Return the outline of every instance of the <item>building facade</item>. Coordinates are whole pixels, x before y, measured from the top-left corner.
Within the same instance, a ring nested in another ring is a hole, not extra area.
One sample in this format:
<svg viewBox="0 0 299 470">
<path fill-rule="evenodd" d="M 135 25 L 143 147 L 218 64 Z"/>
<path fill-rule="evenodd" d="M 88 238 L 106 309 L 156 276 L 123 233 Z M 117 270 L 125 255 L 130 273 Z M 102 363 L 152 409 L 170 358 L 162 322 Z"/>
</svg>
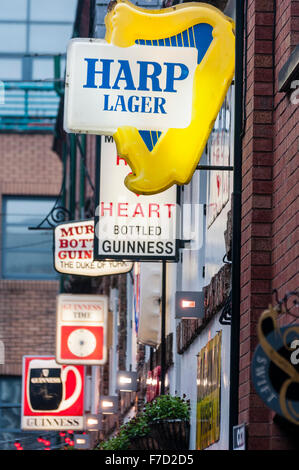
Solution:
<svg viewBox="0 0 299 470">
<path fill-rule="evenodd" d="M 67 40 L 72 36 L 76 2 L 55 2 L 42 6 L 41 2 L 19 0 L 2 4 L 0 18 L 1 44 L 0 59 L 1 65 L 0 144 L 0 162 L 1 170 L 0 183 L 1 213 L 0 336 L 3 354 L 0 367 L 0 449 L 15 449 L 14 442 L 18 438 L 25 449 L 42 447 L 37 443 L 35 435 L 22 433 L 20 429 L 22 362 L 23 355 L 51 355 L 55 353 L 55 332 L 56 296 L 59 291 L 59 278 L 53 267 L 52 252 L 52 230 L 44 230 L 52 227 L 44 219 L 49 215 L 49 219 L 59 197 L 62 180 L 62 164 L 52 149 L 53 134 L 59 99 L 55 90 L 54 71 L 54 56 L 60 56 L 63 65 Z"/>
<path fill-rule="evenodd" d="M 298 236 L 296 213 L 298 193 L 298 2 L 291 0 L 239 1 L 212 0 L 205 2 L 217 7 L 236 22 L 236 72 L 190 184 L 178 187 L 181 213 L 178 257 L 176 262 L 143 262 L 136 256 L 133 269 L 127 273 L 98 277 L 88 277 L 55 273 L 44 249 L 51 231 L 29 230 L 19 247 L 18 231 L 28 226 L 35 229 L 54 207 L 63 212 L 63 221 L 93 220 L 97 210 L 99 163 L 108 147 L 117 155 L 113 140 L 104 136 L 66 133 L 63 128 L 64 93 L 56 60 L 56 107 L 55 116 L 45 116 L 41 124 L 53 127 L 28 133 L 29 116 L 3 116 L 2 121 L 1 195 L 2 199 L 1 304 L 1 337 L 4 345 L 5 361 L 0 367 L 0 430 L 4 440 L 12 441 L 18 430 L 4 421 L 17 423 L 22 356 L 26 354 L 55 354 L 55 313 L 56 297 L 59 293 L 105 295 L 109 302 L 107 363 L 102 366 L 86 366 L 86 375 L 90 380 L 92 392 L 86 412 L 98 414 L 100 397 L 118 397 L 118 411 L 112 415 L 101 415 L 101 427 L 92 437 L 92 447 L 118 433 L 121 425 L 140 412 L 145 404 L 161 394 L 185 396 L 190 400 L 190 450 L 231 450 L 235 447 L 234 432 L 238 425 L 243 425 L 245 448 L 249 450 L 295 450 L 298 434 L 298 426 L 279 414 L 258 394 L 254 380 L 254 354 L 262 338 L 257 334 L 261 316 L 272 304 L 277 310 L 279 329 L 297 324 L 298 268 L 296 248 Z M 110 6 L 108 1 L 78 0 L 71 37 L 101 38 L 105 36 L 104 18 Z M 119 371 L 137 372 L 138 388 L 133 392 L 118 391 L 117 380 Z M 179 315 L 178 296 L 189 301 L 195 295 L 200 298 L 200 316 Z M 135 3 L 141 8 L 160 9 L 182 3 L 174 1 L 142 0 Z M 34 64 L 25 63 L 21 66 L 27 80 L 33 79 Z M 3 57 L 16 61 L 27 49 L 10 58 L 4 53 Z M 35 4 L 28 0 L 28 13 Z M 23 22 L 30 29 L 29 15 Z M 17 397 L 13 401 L 7 401 L 10 395 Z"/>
</svg>

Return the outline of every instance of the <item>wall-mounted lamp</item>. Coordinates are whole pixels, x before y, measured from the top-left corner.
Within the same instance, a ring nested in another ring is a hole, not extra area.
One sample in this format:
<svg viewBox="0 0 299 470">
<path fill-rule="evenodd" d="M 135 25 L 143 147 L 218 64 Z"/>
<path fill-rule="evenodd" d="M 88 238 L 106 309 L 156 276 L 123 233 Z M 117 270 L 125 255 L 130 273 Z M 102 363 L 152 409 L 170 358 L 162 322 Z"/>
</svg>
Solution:
<svg viewBox="0 0 299 470">
<path fill-rule="evenodd" d="M 95 414 L 89 414 L 85 415 L 85 424 L 84 429 L 86 429 L 88 431 L 98 431 L 100 430 L 102 426 L 102 422 L 101 415 Z"/>
<path fill-rule="evenodd" d="M 127 371 L 119 371 L 117 375 L 117 383 L 116 387 L 118 391 L 125 391 L 129 392 L 133 391 L 137 391 L 137 372 Z"/>
<path fill-rule="evenodd" d="M 192 291 L 187 291 L 183 292 L 179 290 L 176 294 L 176 313 L 175 318 L 180 319 L 199 319 L 204 317 L 204 295 L 202 291 L 198 292 Z"/>
<path fill-rule="evenodd" d="M 89 434 L 75 434 L 74 437 L 74 448 L 77 449 L 90 449 L 91 445 L 91 439 Z"/>
<path fill-rule="evenodd" d="M 101 396 L 99 402 L 99 409 L 100 413 L 105 414 L 113 414 L 117 413 L 118 409 L 118 397 L 116 396 Z"/>
</svg>

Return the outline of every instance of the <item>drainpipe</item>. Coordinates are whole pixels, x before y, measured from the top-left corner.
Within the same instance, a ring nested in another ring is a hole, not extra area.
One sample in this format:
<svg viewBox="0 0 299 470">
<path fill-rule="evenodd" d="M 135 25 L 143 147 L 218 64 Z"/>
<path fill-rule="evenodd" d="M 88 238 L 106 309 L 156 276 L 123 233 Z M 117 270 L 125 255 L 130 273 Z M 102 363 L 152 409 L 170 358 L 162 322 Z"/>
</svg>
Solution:
<svg viewBox="0 0 299 470">
<path fill-rule="evenodd" d="M 235 124 L 234 147 L 234 172 L 233 193 L 232 198 L 233 202 L 232 265 L 232 306 L 231 329 L 230 377 L 230 396 L 229 419 L 229 450 L 233 449 L 233 426 L 238 424 L 239 404 L 239 358 L 240 336 L 240 268 L 241 246 L 241 202 L 242 180 L 242 144 L 243 122 L 243 66 L 244 44 L 244 4 L 243 0 L 236 0 L 236 56 L 235 79 Z"/>
</svg>

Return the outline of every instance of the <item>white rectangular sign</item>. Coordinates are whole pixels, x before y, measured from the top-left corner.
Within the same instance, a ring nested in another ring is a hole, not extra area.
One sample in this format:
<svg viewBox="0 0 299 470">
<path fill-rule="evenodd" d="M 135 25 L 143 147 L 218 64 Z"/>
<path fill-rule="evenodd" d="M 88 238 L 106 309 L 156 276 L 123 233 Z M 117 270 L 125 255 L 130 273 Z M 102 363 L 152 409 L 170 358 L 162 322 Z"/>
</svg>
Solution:
<svg viewBox="0 0 299 470">
<path fill-rule="evenodd" d="M 56 226 L 54 232 L 54 267 L 60 273 L 85 276 L 99 276 L 120 274 L 128 272 L 133 268 L 133 263 L 121 260 L 107 260 L 93 261 L 94 227 L 94 220 L 85 220 L 83 221 L 62 223 Z"/>
<path fill-rule="evenodd" d="M 107 356 L 107 347 L 106 343 L 107 331 L 108 300 L 106 296 L 96 295 L 66 294 L 62 294 L 57 297 L 56 353 L 56 359 L 59 364 L 67 364 L 100 365 L 106 364 Z"/>
<path fill-rule="evenodd" d="M 67 51 L 64 123 L 64 129 L 68 132 L 76 133 L 80 132 L 113 135 L 120 126 L 133 126 L 140 130 L 165 130 L 171 128 L 185 128 L 191 123 L 193 83 L 194 74 L 197 64 L 197 49 L 181 47 L 135 45 L 126 48 L 112 45 L 101 39 L 77 39 L 70 40 Z"/>
<path fill-rule="evenodd" d="M 106 136 L 101 138 L 101 156 L 99 182 L 98 200 L 95 219 L 94 259 L 99 259 L 148 260 L 177 260 L 177 222 L 179 211 L 179 207 L 177 203 L 177 189 L 174 185 L 169 189 L 161 193 L 153 195 L 138 195 L 128 190 L 124 184 L 124 179 L 131 170 L 124 159 L 118 157 L 115 144 L 112 138 Z"/>
</svg>

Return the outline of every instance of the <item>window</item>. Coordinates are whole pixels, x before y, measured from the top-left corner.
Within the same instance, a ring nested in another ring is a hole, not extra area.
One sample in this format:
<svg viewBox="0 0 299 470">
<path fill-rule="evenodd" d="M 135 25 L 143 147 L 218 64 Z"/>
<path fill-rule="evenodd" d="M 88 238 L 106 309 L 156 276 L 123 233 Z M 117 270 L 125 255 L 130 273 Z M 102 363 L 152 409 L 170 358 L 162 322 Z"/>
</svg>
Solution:
<svg viewBox="0 0 299 470">
<path fill-rule="evenodd" d="M 51 24 L 34 24 L 30 26 L 29 47 L 29 52 L 32 53 L 41 53 L 39 54 L 48 53 L 56 54 L 59 53 L 65 53 L 67 42 L 71 38 L 72 34 L 73 25 L 63 24 L 55 24 L 55 27 Z"/>
<path fill-rule="evenodd" d="M 53 255 L 52 251 L 53 239 L 53 235 L 51 230 L 29 230 L 28 227 L 32 226 L 36 226 L 46 217 L 53 207 L 55 202 L 55 198 L 41 197 L 14 197 L 8 196 L 3 198 L 3 207 L 2 254 L 2 277 L 6 279 L 54 279 L 58 276 L 53 267 Z"/>
<path fill-rule="evenodd" d="M 36 79 L 33 68 L 35 59 L 34 54 L 39 54 L 42 56 L 45 54 L 65 54 L 68 40 L 72 37 L 73 27 L 77 5 L 77 0 L 32 0 L 9 0 L 1 2 L 0 19 L 0 59 L 11 59 L 18 60 L 22 63 L 21 76 L 19 76 L 19 68 L 17 74 L 13 68 L 10 76 L 8 69 L 0 70 L 0 79 L 11 80 L 17 79 L 27 81 L 32 79 Z M 51 71 L 44 62 L 48 74 L 47 78 L 44 71 L 41 78 L 45 78 L 49 79 L 53 78 L 53 64 Z"/>
<path fill-rule="evenodd" d="M 48 431 L 38 432 L 34 431 L 30 432 L 21 430 L 21 404 L 22 382 L 22 378 L 18 376 L 0 376 L 0 450 L 16 450 L 14 443 L 17 439 L 25 450 L 44 450 L 44 444 L 38 443 L 38 437 L 41 436 L 45 439 L 49 440 L 53 450 L 61 449 L 60 438 L 57 432 Z"/>
<path fill-rule="evenodd" d="M 13 376 L 2 376 L 0 379 L 0 449 L 5 450 L 13 449 L 13 442 L 16 437 L 15 433 L 20 433 L 21 415 L 21 377 Z"/>
</svg>

